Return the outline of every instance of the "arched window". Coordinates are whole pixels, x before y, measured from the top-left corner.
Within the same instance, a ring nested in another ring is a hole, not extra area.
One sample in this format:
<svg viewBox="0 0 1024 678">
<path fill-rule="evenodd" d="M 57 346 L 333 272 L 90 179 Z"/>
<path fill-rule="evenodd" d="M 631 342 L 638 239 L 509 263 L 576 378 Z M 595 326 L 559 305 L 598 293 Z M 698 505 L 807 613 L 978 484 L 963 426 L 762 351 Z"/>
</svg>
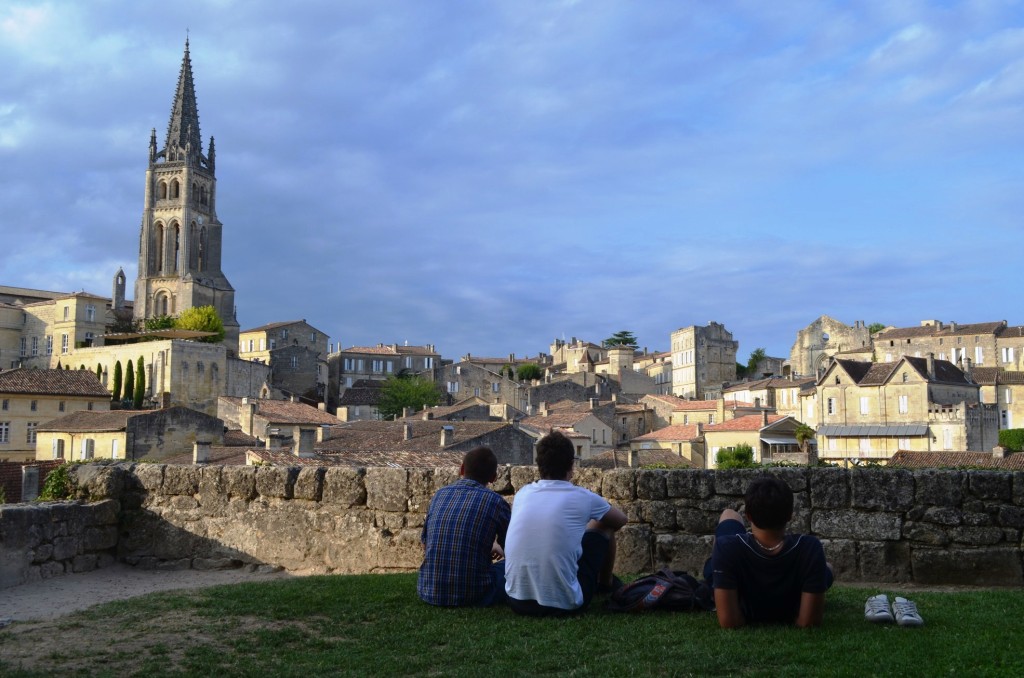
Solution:
<svg viewBox="0 0 1024 678">
<path fill-rule="evenodd" d="M 160 180 L 158 187 L 158 199 L 165 200 L 168 198 L 168 187 L 166 181 Z"/>
<path fill-rule="evenodd" d="M 165 230 L 163 224 L 158 223 L 155 230 L 156 236 L 156 256 L 155 269 L 157 273 L 162 273 L 164 269 L 164 262 Z"/>
<path fill-rule="evenodd" d="M 202 361 L 198 361 L 196 367 L 197 371 L 197 375 L 204 375 L 204 364 Z"/>
<path fill-rule="evenodd" d="M 219 366 L 215 363 L 211 365 L 211 378 L 215 383 L 219 381 Z"/>
<path fill-rule="evenodd" d="M 184 379 L 188 378 L 189 369 L 188 367 L 188 363 L 183 361 L 181 367 L 182 375 Z"/>
<path fill-rule="evenodd" d="M 207 232 L 204 225 L 200 229 L 197 247 L 197 271 L 206 271 L 206 258 L 207 236 Z"/>
<path fill-rule="evenodd" d="M 190 246 L 189 249 L 189 264 L 188 268 L 191 270 L 198 270 L 197 263 L 198 252 L 197 233 L 197 227 L 195 222 L 191 222 L 189 229 L 188 241 Z"/>
<path fill-rule="evenodd" d="M 207 189 L 205 185 L 200 186 L 200 204 L 205 205 L 208 203 L 208 198 Z"/>
<path fill-rule="evenodd" d="M 197 201 L 199 194 L 197 182 L 193 182 L 192 187 L 191 193 L 190 197 L 192 201 Z"/>
<path fill-rule="evenodd" d="M 179 225 L 175 224 L 174 229 L 174 234 L 173 253 L 174 257 L 173 264 L 173 269 L 176 273 L 179 269 L 180 247 L 181 233 L 181 229 Z"/>
<path fill-rule="evenodd" d="M 170 198 L 175 199 L 179 198 L 180 194 L 180 185 L 177 179 L 173 179 L 170 185 Z"/>
</svg>

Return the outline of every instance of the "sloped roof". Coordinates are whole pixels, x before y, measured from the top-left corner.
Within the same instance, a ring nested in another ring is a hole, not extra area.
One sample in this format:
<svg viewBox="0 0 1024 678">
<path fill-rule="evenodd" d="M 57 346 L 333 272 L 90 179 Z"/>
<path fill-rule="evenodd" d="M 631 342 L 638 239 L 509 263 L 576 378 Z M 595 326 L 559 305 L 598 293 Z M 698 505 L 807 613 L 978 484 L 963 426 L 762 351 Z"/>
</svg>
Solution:
<svg viewBox="0 0 1024 678">
<path fill-rule="evenodd" d="M 686 424 L 688 425 L 674 425 L 662 428 L 634 438 L 633 441 L 658 441 L 662 442 L 679 441 L 690 441 L 700 438 L 697 425 Z"/>
<path fill-rule="evenodd" d="M 353 346 L 342 350 L 340 353 L 356 353 L 363 354 L 386 355 L 400 355 L 392 346 L 388 345 L 386 346 Z"/>
<path fill-rule="evenodd" d="M 246 465 L 246 452 L 251 446 L 211 446 L 208 460 L 205 465 Z M 193 465 L 193 451 L 189 450 L 162 458 L 158 463 L 172 465 Z"/>
<path fill-rule="evenodd" d="M 432 407 L 427 410 L 434 418 L 442 418 L 451 416 L 460 412 L 474 407 L 485 406 L 489 407 L 489 403 L 481 398 L 472 396 L 449 406 L 438 406 Z M 422 410 L 402 419 L 404 421 L 413 420 L 411 421 L 421 420 L 425 411 Z"/>
<path fill-rule="evenodd" d="M 249 402 L 257 405 L 256 413 L 266 419 L 272 424 L 295 424 L 336 425 L 340 423 L 338 418 L 311 406 L 299 402 L 265 399 L 250 399 Z M 236 406 L 242 406 L 242 398 L 237 397 L 221 396 L 220 399 Z"/>
<path fill-rule="evenodd" d="M 976 467 L 1006 470 L 1024 470 L 1024 453 L 1013 453 L 1002 459 L 995 458 L 992 453 L 984 452 L 918 452 L 901 450 L 896 452 L 888 462 L 888 466 L 906 468 L 943 468 Z"/>
<path fill-rule="evenodd" d="M 437 420 L 420 420 L 416 421 L 356 421 L 343 424 L 333 429 L 331 438 L 315 445 L 317 452 L 324 454 L 334 454 L 342 452 L 382 452 L 391 453 L 400 451 L 439 452 L 448 447 L 463 445 L 470 441 L 512 425 L 504 422 L 457 421 Z M 453 432 L 450 444 L 442 449 L 440 445 L 442 427 L 452 427 Z M 406 425 L 411 430 L 411 440 L 404 440 L 404 432 Z"/>
<path fill-rule="evenodd" d="M 973 367 L 971 373 L 971 377 L 975 383 L 983 385 L 1012 384 L 1024 384 L 1024 372 L 1014 371 L 1008 371 L 1000 367 Z"/>
<path fill-rule="evenodd" d="M 590 410 L 585 411 L 574 411 L 554 412 L 550 413 L 546 416 L 536 415 L 524 418 L 521 422 L 521 425 L 544 431 L 554 428 L 571 428 L 589 416 L 594 416 Z"/>
<path fill-rule="evenodd" d="M 382 397 L 383 392 L 380 387 L 361 387 L 353 386 L 346 389 L 339 401 L 339 406 L 375 406 L 379 404 Z"/>
<path fill-rule="evenodd" d="M 94 397 L 110 397 L 110 394 L 91 370 L 36 369 L 19 368 L 0 372 L 0 393 L 13 394 Z"/>
<path fill-rule="evenodd" d="M 757 414 L 743 416 L 730 420 L 716 424 L 708 425 L 704 427 L 704 432 L 745 431 L 758 431 L 765 427 L 762 415 Z M 768 425 L 773 424 L 783 419 L 787 418 L 787 415 L 768 415 Z"/>
<path fill-rule="evenodd" d="M 40 424 L 37 430 L 51 432 L 105 432 L 125 430 L 128 420 L 134 416 L 153 412 L 146 410 L 124 410 L 96 411 L 82 410 L 62 416 Z"/>
<path fill-rule="evenodd" d="M 297 320 L 293 321 L 283 321 L 270 323 L 251 329 L 241 330 L 240 334 L 255 332 L 269 331 L 271 330 L 298 324 L 305 323 L 305 320 Z"/>
<path fill-rule="evenodd" d="M 370 467 L 417 468 L 460 467 L 465 453 L 457 452 L 414 450 L 377 451 L 369 450 L 349 450 L 327 454 L 317 454 L 313 457 L 302 458 L 296 456 L 289 451 L 283 450 L 272 451 L 263 449 L 249 450 L 248 455 L 265 463 L 281 466 L 304 466 L 323 467 L 338 466 L 364 468 Z"/>
<path fill-rule="evenodd" d="M 999 331 L 997 335 L 1001 338 L 1024 337 L 1024 326 L 1019 325 L 1017 326 L 1008 326 Z"/>
<path fill-rule="evenodd" d="M 239 429 L 230 429 L 224 433 L 223 442 L 225 447 L 249 447 L 258 445 L 259 441 L 256 437 L 246 434 Z"/>
<path fill-rule="evenodd" d="M 689 460 L 665 450 L 639 450 L 632 453 L 637 466 L 643 466 L 653 464 L 662 464 L 668 467 L 693 468 L 702 468 Z M 578 463 L 582 467 L 609 469 L 615 468 L 614 458 L 618 460 L 618 468 L 627 468 L 628 457 L 625 451 L 606 451 Z"/>
</svg>

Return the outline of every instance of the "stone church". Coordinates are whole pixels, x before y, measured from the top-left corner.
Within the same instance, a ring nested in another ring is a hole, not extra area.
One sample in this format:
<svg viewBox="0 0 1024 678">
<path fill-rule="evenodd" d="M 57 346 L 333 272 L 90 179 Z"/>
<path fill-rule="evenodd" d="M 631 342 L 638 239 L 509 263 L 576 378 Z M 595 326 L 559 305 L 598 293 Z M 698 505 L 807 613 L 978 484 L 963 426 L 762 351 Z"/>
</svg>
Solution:
<svg viewBox="0 0 1024 678">
<path fill-rule="evenodd" d="M 225 344 L 233 350 L 238 346 L 239 325 L 235 314 L 234 290 L 221 269 L 223 227 L 216 214 L 215 144 L 211 135 L 207 152 L 203 153 L 197 104 L 187 39 L 163 149 L 158 150 L 156 130 L 151 133 L 145 191 L 145 202 L 140 231 L 138 274 L 135 286 L 134 317 L 139 320 L 164 315 L 177 315 L 189 307 L 214 306 L 225 326 Z"/>
</svg>

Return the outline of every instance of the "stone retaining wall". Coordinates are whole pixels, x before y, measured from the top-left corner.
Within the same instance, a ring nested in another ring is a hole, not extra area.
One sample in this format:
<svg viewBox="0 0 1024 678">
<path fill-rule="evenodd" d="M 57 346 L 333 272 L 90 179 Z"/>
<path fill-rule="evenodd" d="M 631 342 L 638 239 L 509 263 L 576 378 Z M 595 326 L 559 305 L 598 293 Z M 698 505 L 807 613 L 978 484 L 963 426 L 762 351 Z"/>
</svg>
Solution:
<svg viewBox="0 0 1024 678">
<path fill-rule="evenodd" d="M 116 557 L 135 566 L 167 568 L 253 566 L 279 566 L 292 571 L 353 573 L 413 570 L 421 561 L 419 535 L 433 491 L 457 478 L 456 469 L 226 467 L 167 466 L 154 464 L 76 465 L 71 472 L 79 500 L 105 500 L 82 508 L 119 516 Z M 856 469 L 773 468 L 797 493 L 792 531 L 814 533 L 822 539 L 839 581 L 998 586 L 1023 584 L 1024 472 Z M 642 470 L 577 469 L 575 483 L 600 493 L 626 512 L 631 522 L 619 533 L 617 571 L 632 574 L 666 566 L 698 572 L 711 550 L 711 535 L 722 508 L 739 508 L 747 483 L 762 471 Z M 37 523 L 8 515 L 9 507 L 0 511 L 0 553 L 6 562 L 10 538 L 25 549 L 34 538 L 17 537 L 20 526 Z M 510 499 L 516 488 L 537 479 L 534 467 L 503 468 L 493 488 Z M 110 541 L 93 542 L 82 539 L 81 554 Z M 58 504 L 12 510 L 60 511 Z M 76 553 L 56 561 L 73 570 Z"/>
</svg>

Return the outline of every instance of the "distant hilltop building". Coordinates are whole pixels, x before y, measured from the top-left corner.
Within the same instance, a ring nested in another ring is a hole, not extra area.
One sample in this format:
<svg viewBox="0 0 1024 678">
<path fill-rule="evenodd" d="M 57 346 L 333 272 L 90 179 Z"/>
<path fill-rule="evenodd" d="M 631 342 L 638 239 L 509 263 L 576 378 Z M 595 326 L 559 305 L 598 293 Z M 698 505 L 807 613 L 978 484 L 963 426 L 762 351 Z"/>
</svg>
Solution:
<svg viewBox="0 0 1024 678">
<path fill-rule="evenodd" d="M 739 344 L 722 324 L 712 321 L 706 326 L 691 326 L 678 329 L 671 333 L 672 370 L 672 394 L 682 398 L 695 399 L 716 398 L 720 396 L 723 384 L 737 380 L 736 360 Z"/>
<path fill-rule="evenodd" d="M 235 312 L 234 289 L 221 270 L 222 226 L 216 215 L 215 145 L 211 135 L 207 154 L 203 152 L 188 40 L 185 49 L 164 146 L 158 151 L 155 128 L 151 132 L 143 214 L 140 233 L 138 275 L 135 286 L 134 317 L 139 320 L 165 315 L 177 315 L 190 307 L 214 306 L 225 326 L 225 344 L 233 351 L 238 348 L 239 326 Z"/>
<path fill-rule="evenodd" d="M 826 315 L 822 315 L 803 329 L 799 331 L 791 350 L 789 361 L 789 374 L 796 376 L 818 376 L 828 368 L 833 357 L 850 352 L 857 354 L 846 356 L 857 359 L 870 359 L 872 348 L 870 333 L 864 321 L 856 321 L 852 327 Z"/>
</svg>

